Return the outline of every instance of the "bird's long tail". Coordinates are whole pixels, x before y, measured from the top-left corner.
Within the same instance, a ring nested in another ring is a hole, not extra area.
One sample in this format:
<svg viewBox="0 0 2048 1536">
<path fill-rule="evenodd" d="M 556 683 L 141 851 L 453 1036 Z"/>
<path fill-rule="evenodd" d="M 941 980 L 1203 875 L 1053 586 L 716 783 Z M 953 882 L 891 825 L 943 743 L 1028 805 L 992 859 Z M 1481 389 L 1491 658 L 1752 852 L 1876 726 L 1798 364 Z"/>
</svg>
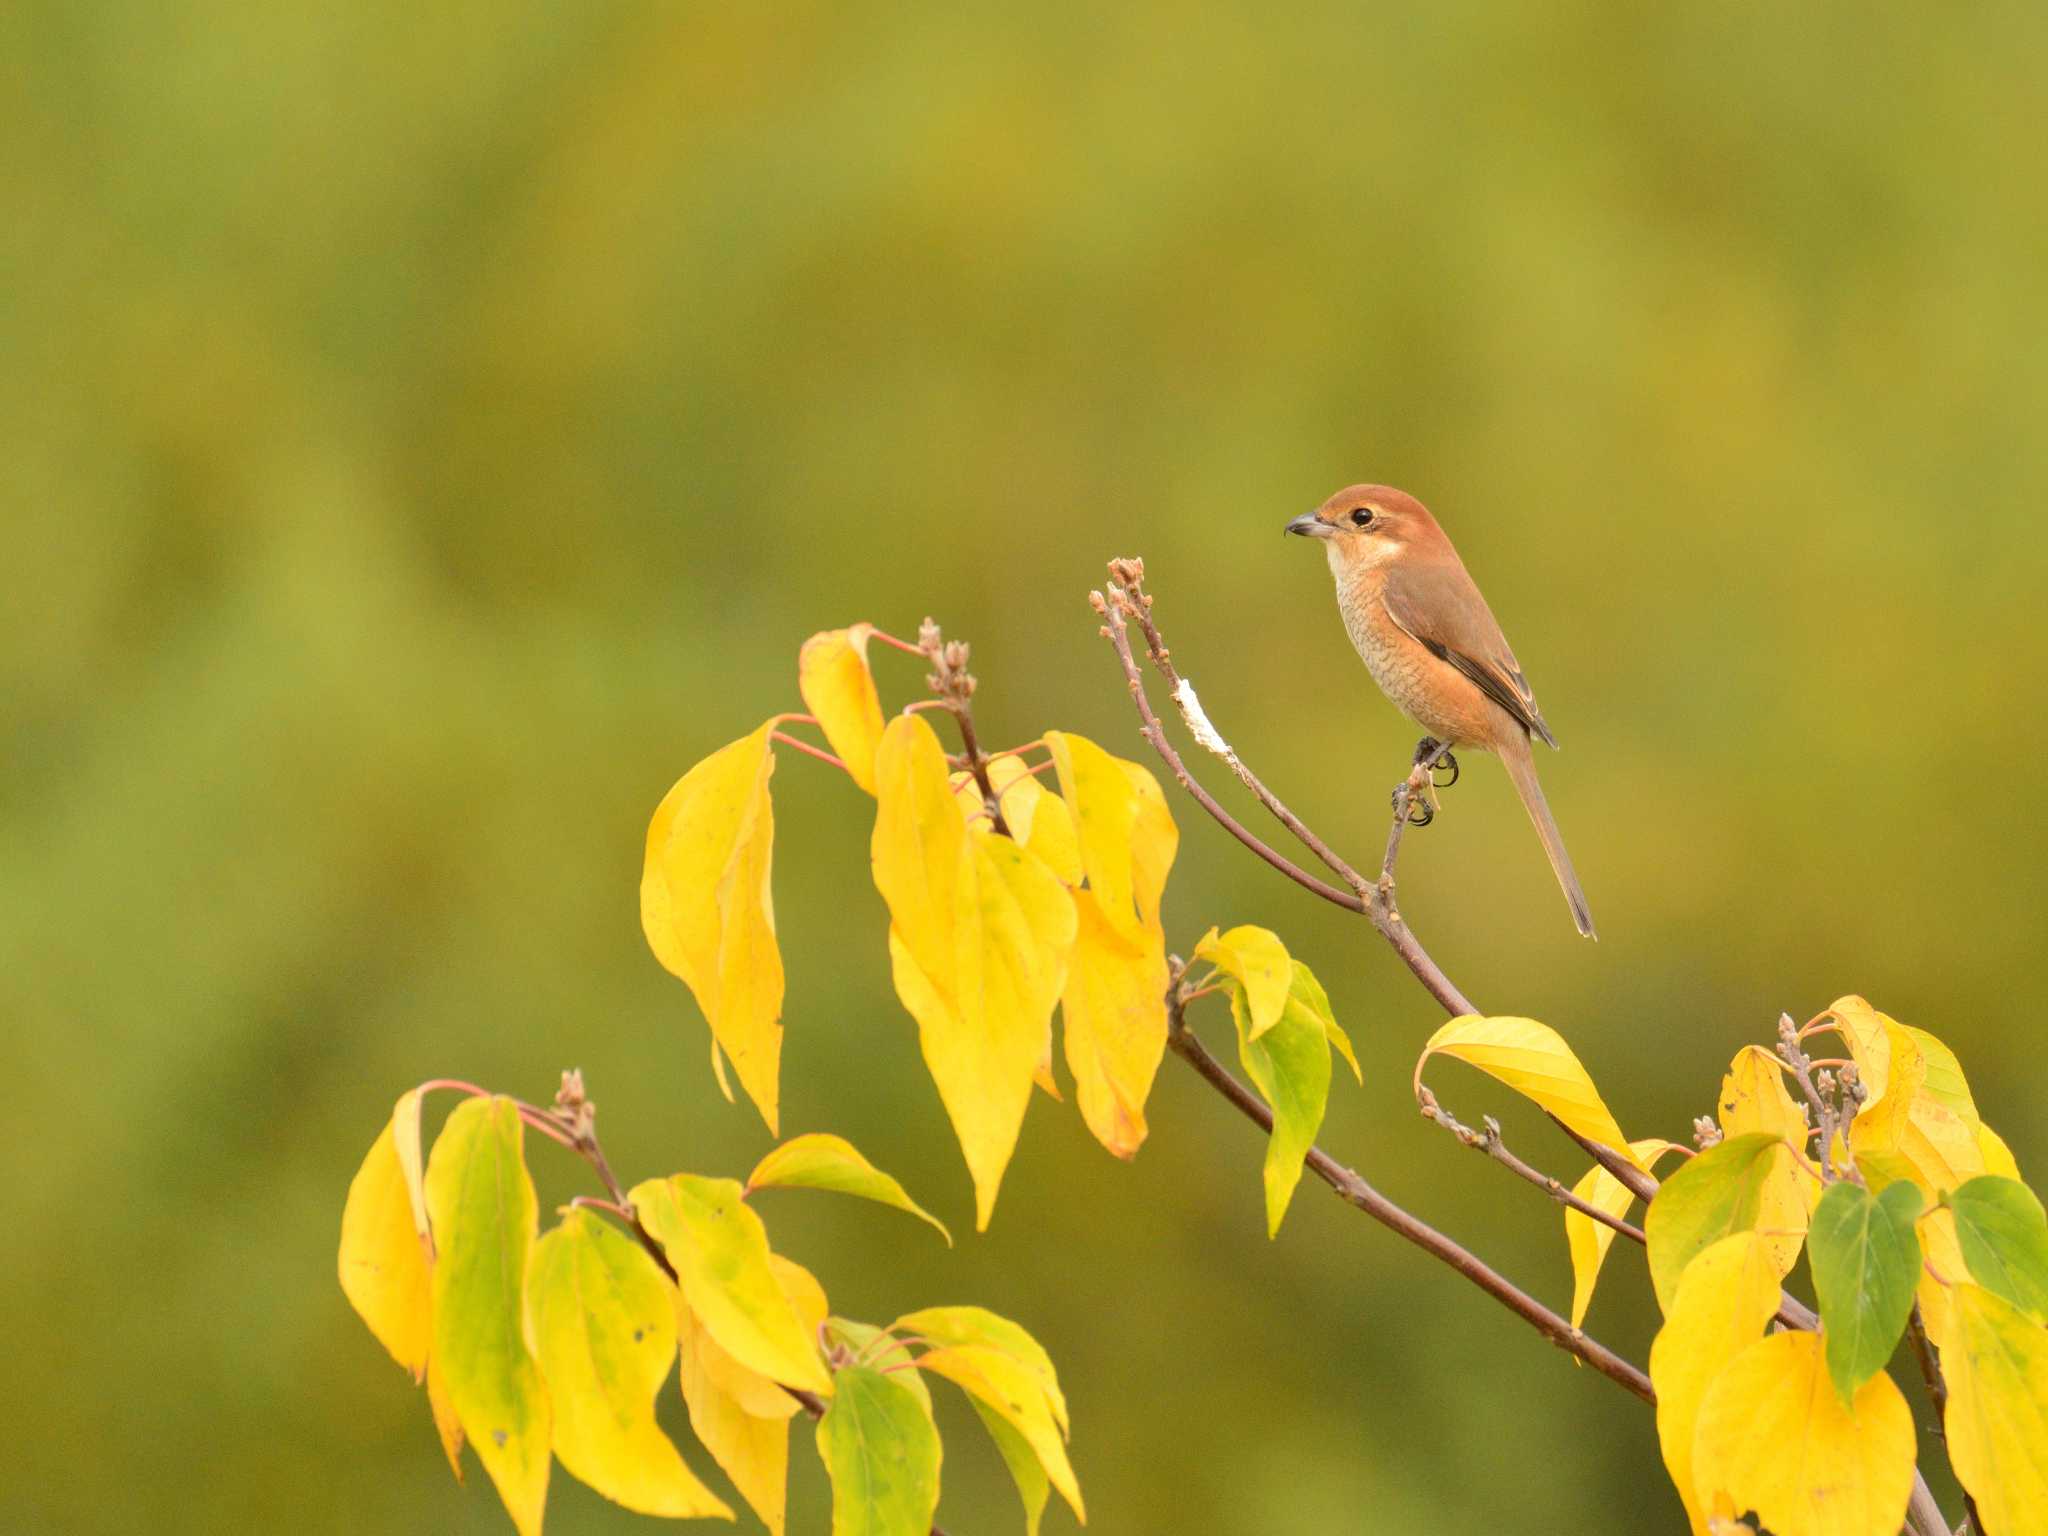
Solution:
<svg viewBox="0 0 2048 1536">
<path fill-rule="evenodd" d="M 1597 940 L 1593 919 L 1570 858 L 1537 777 L 1529 738 L 1516 730 L 1499 753 L 1541 841 L 1555 875 L 1567 899 L 1579 934 Z"/>
</svg>

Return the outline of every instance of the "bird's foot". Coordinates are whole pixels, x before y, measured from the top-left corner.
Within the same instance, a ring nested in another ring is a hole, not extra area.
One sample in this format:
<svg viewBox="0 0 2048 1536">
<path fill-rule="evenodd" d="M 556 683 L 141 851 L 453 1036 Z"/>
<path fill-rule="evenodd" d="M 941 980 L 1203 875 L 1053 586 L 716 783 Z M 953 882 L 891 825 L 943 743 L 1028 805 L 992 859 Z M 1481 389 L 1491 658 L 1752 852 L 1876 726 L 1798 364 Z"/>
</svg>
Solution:
<svg viewBox="0 0 2048 1536">
<path fill-rule="evenodd" d="M 1408 824 L 1418 828 L 1427 826 L 1434 820 L 1435 808 L 1421 792 L 1411 792 L 1411 786 L 1404 782 L 1392 792 L 1391 802 L 1394 809 L 1403 815 Z"/>
<path fill-rule="evenodd" d="M 1413 760 L 1413 769 L 1426 772 L 1430 782 L 1437 788 L 1446 788 L 1456 783 L 1460 773 L 1459 765 L 1446 744 L 1433 737 L 1425 737 L 1418 743 Z M 1440 772 L 1448 775 L 1440 780 L 1436 777 Z"/>
</svg>

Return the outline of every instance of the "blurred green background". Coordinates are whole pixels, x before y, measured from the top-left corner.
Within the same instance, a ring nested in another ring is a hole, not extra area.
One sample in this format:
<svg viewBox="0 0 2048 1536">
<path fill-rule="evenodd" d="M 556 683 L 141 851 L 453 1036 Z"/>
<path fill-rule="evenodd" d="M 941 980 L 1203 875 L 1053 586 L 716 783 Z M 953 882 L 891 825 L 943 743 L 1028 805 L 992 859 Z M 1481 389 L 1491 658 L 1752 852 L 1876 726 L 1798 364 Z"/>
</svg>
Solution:
<svg viewBox="0 0 2048 1536">
<path fill-rule="evenodd" d="M 1541 763 L 1604 935 L 1581 943 L 1500 771 L 1477 760 L 1403 866 L 1403 907 L 1468 993 L 1565 1030 L 1633 1135 L 1683 1135 L 1737 1046 L 1852 989 L 1950 1041 L 2025 1169 L 2048 1167 L 2040 1025 L 2048 469 L 2048 191 L 2041 7 L 1183 6 L 144 5 L 30 2 L 0 12 L 0 440 L 8 598 L 0 607 L 0 1054 L 15 1118 L 1 1145 L 0 1526 L 12 1532 L 509 1530 L 486 1484 L 448 1479 L 422 1402 L 343 1305 L 332 1253 L 346 1181 L 402 1086 L 446 1073 L 545 1099 L 561 1066 L 585 1068 L 621 1172 L 744 1171 L 768 1144 L 755 1115 L 716 1096 L 694 1005 L 644 950 L 634 898 L 646 815 L 688 764 L 793 701 L 797 643 L 859 617 L 908 634 L 927 611 L 973 644 L 992 745 L 1063 725 L 1141 757 L 1126 696 L 1083 598 L 1110 554 L 1144 554 L 1170 639 L 1219 724 L 1310 821 L 1368 857 L 1414 734 L 1376 695 L 1342 639 L 1321 558 L 1279 525 L 1351 479 L 1393 480 L 1434 505 L 1501 614 L 1567 750 Z M 990 1233 L 949 1251 L 895 1214 L 805 1195 L 771 1196 L 770 1227 L 857 1318 L 973 1298 L 1019 1317 L 1061 1362 L 1094 1530 L 1462 1529 L 1632 1532 L 1678 1522 L 1643 1408 L 1313 1186 L 1267 1243 L 1253 1132 L 1170 1061 L 1135 1165 L 1101 1154 L 1069 1106 L 1037 1101 Z M 846 1133 L 953 1223 L 971 1228 L 970 1187 L 888 979 L 863 796 L 791 756 L 777 774 L 777 909 L 790 970 L 784 1126 Z M 1369 1070 L 1334 1096 L 1325 1144 L 1555 1303 L 1570 1295 L 1557 1211 L 1416 1119 L 1405 1078 L 1433 1010 L 1371 934 L 1260 868 L 1176 796 L 1185 839 L 1166 914 L 1182 950 L 1211 922 L 1273 925 L 1321 972 Z M 1013 1494 L 967 1412 L 949 1411 L 944 1518 L 957 1533 L 1017 1529 Z M 1476 1076 L 1448 1066 L 1438 1086 L 1467 1119 L 1497 1109 L 1521 1151 L 1570 1178 L 1579 1155 Z M 1620 1254 L 1589 1326 L 1640 1359 L 1654 1322 L 1638 1260 Z M 557 1472 L 552 1531 L 642 1529 Z M 791 1529 L 824 1530 L 824 1481 L 799 1430 Z M 877 652 L 886 697 L 912 697 L 918 668 Z M 542 1150 L 544 1199 L 587 1186 Z"/>
</svg>

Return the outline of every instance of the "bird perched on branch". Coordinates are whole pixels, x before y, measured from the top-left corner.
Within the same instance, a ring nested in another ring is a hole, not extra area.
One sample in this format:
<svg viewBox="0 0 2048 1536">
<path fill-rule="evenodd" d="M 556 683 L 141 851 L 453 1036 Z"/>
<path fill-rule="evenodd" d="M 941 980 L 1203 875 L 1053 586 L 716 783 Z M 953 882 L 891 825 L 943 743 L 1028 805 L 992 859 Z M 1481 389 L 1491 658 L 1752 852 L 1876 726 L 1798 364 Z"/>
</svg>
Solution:
<svg viewBox="0 0 2048 1536">
<path fill-rule="evenodd" d="M 1384 694 L 1430 734 L 1416 760 L 1424 763 L 1441 748 L 1478 747 L 1500 756 L 1540 838 L 1582 936 L 1597 937 L 1590 911 L 1535 772 L 1530 737 L 1558 745 L 1497 622 L 1445 532 L 1419 500 L 1393 487 L 1366 484 L 1348 487 L 1285 526 L 1289 532 L 1322 540 L 1335 581 L 1338 603 L 1349 637 Z"/>
</svg>

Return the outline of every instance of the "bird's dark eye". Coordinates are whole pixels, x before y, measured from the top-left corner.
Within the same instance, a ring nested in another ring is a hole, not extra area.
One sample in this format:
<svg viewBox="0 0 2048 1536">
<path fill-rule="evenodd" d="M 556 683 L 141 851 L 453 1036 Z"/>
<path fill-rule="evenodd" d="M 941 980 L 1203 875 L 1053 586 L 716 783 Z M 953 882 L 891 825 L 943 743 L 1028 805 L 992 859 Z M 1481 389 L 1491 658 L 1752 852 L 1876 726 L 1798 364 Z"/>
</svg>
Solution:
<svg viewBox="0 0 2048 1536">
<path fill-rule="evenodd" d="M 1371 526 L 1375 515 L 1373 510 L 1369 507 L 1360 507 L 1351 512 L 1350 517 L 1354 525 L 1360 528 Z"/>
</svg>

